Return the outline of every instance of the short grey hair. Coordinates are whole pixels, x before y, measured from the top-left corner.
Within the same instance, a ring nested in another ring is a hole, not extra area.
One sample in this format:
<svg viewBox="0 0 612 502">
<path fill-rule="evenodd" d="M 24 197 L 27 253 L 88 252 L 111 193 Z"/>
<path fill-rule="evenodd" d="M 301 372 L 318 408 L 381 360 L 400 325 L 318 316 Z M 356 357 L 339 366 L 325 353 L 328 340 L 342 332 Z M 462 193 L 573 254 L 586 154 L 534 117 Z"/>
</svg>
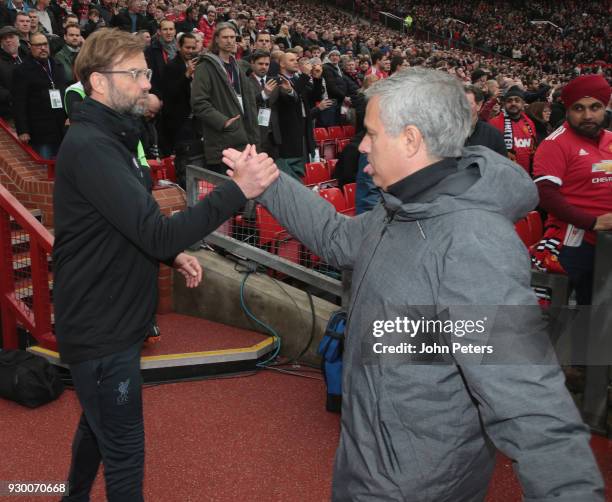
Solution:
<svg viewBox="0 0 612 502">
<path fill-rule="evenodd" d="M 392 136 L 397 136 L 409 125 L 415 126 L 423 136 L 429 155 L 439 157 L 459 157 L 463 146 L 469 134 L 471 126 L 471 112 L 461 81 L 442 71 L 418 67 L 414 67 L 395 74 L 389 78 L 378 81 L 364 92 L 369 99 L 377 95 L 380 99 L 380 118 L 386 132 Z"/>
</svg>

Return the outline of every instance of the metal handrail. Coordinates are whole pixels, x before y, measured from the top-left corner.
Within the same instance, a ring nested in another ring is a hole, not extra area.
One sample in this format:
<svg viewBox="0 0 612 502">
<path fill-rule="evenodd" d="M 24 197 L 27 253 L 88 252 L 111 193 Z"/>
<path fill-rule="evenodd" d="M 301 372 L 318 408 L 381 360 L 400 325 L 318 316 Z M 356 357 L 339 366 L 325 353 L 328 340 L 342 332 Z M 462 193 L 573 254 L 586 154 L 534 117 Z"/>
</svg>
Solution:
<svg viewBox="0 0 612 502">
<path fill-rule="evenodd" d="M 0 184 L 0 311 L 2 319 L 3 348 L 8 349 L 18 348 L 17 324 L 22 325 L 37 341 L 41 346 L 53 350 L 57 349 L 56 339 L 53 333 L 48 265 L 53 246 L 54 238 L 46 228 L 37 220 L 30 213 L 4 186 Z M 13 221 L 26 234 L 29 247 L 28 253 L 32 294 L 32 307 L 20 300 L 17 290 L 13 265 L 15 261 L 13 250 Z"/>
</svg>

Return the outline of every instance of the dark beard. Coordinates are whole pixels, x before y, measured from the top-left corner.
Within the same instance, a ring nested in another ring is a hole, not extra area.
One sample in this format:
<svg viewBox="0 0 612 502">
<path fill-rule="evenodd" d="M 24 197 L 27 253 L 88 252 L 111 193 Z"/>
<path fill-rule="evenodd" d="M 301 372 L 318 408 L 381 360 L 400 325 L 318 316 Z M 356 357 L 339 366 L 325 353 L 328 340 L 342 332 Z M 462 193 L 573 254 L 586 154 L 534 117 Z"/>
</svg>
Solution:
<svg viewBox="0 0 612 502">
<path fill-rule="evenodd" d="M 603 123 L 597 124 L 597 128 L 587 129 L 585 130 L 575 126 L 568 121 L 568 123 L 574 132 L 579 135 L 592 139 L 596 139 L 600 134 L 603 128 Z"/>
</svg>

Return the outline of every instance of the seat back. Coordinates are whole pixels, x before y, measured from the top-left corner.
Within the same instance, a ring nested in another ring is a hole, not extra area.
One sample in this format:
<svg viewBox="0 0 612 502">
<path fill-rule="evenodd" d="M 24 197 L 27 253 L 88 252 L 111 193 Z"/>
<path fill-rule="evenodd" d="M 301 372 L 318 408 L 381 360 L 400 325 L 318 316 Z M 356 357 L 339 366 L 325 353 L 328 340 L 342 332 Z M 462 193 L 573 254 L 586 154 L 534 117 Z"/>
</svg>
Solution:
<svg viewBox="0 0 612 502">
<path fill-rule="evenodd" d="M 320 183 L 329 180 L 329 173 L 327 167 L 321 162 L 314 162 L 310 163 L 306 163 L 305 168 L 304 184 L 309 185 Z"/>
<path fill-rule="evenodd" d="M 356 183 L 348 183 L 343 186 L 343 190 L 347 209 L 355 208 Z"/>
<path fill-rule="evenodd" d="M 343 128 L 344 138 L 351 138 L 355 135 L 356 131 L 355 132 L 355 127 L 351 125 L 344 125 Z"/>
<path fill-rule="evenodd" d="M 345 198 L 339 188 L 330 188 L 322 189 L 319 191 L 319 195 L 329 202 L 335 207 L 338 212 L 347 210 Z"/>
<path fill-rule="evenodd" d="M 334 173 L 338 159 L 330 159 L 326 161 L 326 162 L 329 172 L 330 178 L 333 178 Z"/>
<path fill-rule="evenodd" d="M 336 145 L 337 154 L 341 153 L 345 147 L 349 144 L 351 140 L 349 139 L 341 139 L 337 141 L 337 147 Z"/>
<path fill-rule="evenodd" d="M 329 135 L 327 129 L 325 128 L 314 128 L 313 135 L 314 133 L 314 138 L 316 142 L 321 142 L 326 140 L 329 139 Z"/>
<path fill-rule="evenodd" d="M 341 126 L 331 126 L 327 128 L 329 139 L 333 139 L 335 140 L 344 138 L 344 134 L 343 127 Z"/>
<path fill-rule="evenodd" d="M 259 246 L 264 247 L 275 242 L 278 234 L 283 231 L 283 228 L 277 220 L 262 206 L 256 206 L 256 224 L 259 234 Z"/>
</svg>

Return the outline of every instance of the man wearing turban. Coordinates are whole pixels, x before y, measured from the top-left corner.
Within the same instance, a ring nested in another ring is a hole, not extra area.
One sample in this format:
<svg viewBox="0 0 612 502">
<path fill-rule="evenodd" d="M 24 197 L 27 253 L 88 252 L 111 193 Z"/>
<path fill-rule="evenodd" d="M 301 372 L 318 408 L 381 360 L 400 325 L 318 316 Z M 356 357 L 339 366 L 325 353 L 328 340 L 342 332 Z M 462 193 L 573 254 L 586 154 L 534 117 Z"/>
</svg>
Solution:
<svg viewBox="0 0 612 502">
<path fill-rule="evenodd" d="M 596 231 L 612 230 L 612 133 L 604 129 L 605 112 L 611 93 L 611 87 L 601 75 L 584 75 L 574 79 L 563 88 L 561 98 L 566 108 L 566 121 L 542 143 L 535 154 L 534 165 L 534 176 L 541 200 L 540 205 L 548 214 L 544 238 L 533 251 L 534 265 L 543 270 L 568 273 L 571 287 L 575 288 L 578 304 L 587 305 L 591 304 Z"/>
</svg>

